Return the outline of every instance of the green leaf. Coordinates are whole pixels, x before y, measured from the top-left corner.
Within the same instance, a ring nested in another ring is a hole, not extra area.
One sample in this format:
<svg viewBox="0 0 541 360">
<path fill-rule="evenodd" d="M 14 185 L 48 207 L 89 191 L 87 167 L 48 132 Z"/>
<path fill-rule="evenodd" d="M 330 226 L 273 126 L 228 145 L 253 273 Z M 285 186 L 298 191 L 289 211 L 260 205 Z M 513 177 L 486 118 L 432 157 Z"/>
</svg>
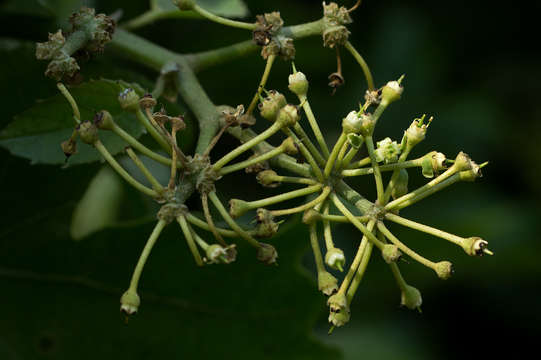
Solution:
<svg viewBox="0 0 541 360">
<path fill-rule="evenodd" d="M 177 224 L 172 222 L 165 230 L 151 254 L 140 283 L 141 308 L 138 314 L 125 324 L 119 314 L 119 297 L 127 286 L 135 263 L 155 222 L 133 227 L 112 228 L 93 234 L 88 241 L 74 242 L 69 239 L 69 218 L 74 206 L 72 201 L 88 176 L 85 167 L 75 167 L 63 172 L 52 167 L 38 166 L 32 167 L 14 158 L 9 165 L 14 172 L 0 178 L 0 186 L 12 189 L 0 195 L 2 204 L 25 192 L 34 179 L 20 175 L 33 173 L 46 181 L 35 184 L 33 191 L 44 194 L 46 200 L 38 202 L 31 196 L 22 197 L 14 213 L 0 219 L 0 285 L 2 292 L 0 299 L 0 342 L 12 358 L 37 359 L 105 359 L 166 359 L 338 359 L 338 352 L 317 342 L 310 332 L 319 312 L 325 311 L 324 298 L 317 290 L 313 278 L 300 268 L 299 262 L 308 245 L 303 225 L 290 227 L 272 241 L 279 251 L 279 266 L 264 266 L 256 260 L 254 249 L 239 244 L 238 261 L 230 265 L 210 265 L 199 269 L 195 264 Z M 50 191 L 64 187 L 70 191 Z M 210 241 L 208 233 L 199 233 Z M 68 179 L 74 186 L 65 187 Z"/>
<path fill-rule="evenodd" d="M 203 8 L 217 15 L 228 17 L 239 18 L 245 17 L 249 14 L 249 10 L 242 0 L 196 0 L 197 4 Z M 151 8 L 166 11 L 174 11 L 180 14 L 182 14 L 175 5 L 174 6 L 171 0 L 151 0 Z"/>
<path fill-rule="evenodd" d="M 18 115 L 14 119 L 0 134 L 0 146 L 4 147 L 15 155 L 30 159 L 32 163 L 64 164 L 65 158 L 59 144 L 70 137 L 74 127 L 74 122 L 71 108 L 64 97 L 60 94 L 39 103 Z M 95 112 L 102 110 L 108 110 L 113 116 L 118 124 L 136 138 L 143 134 L 144 130 L 132 113 L 123 112 L 117 100 L 118 94 L 126 87 L 133 87 L 142 93 L 143 91 L 137 85 L 105 80 L 97 80 L 88 82 L 69 90 L 77 102 L 80 109 L 83 120 L 91 120 Z M 101 159 L 100 154 L 91 147 L 78 141 L 78 153 L 69 159 L 69 164 L 87 163 Z M 121 139 L 111 132 L 100 131 L 100 138 L 112 154 L 120 152 L 126 145 Z"/>
</svg>

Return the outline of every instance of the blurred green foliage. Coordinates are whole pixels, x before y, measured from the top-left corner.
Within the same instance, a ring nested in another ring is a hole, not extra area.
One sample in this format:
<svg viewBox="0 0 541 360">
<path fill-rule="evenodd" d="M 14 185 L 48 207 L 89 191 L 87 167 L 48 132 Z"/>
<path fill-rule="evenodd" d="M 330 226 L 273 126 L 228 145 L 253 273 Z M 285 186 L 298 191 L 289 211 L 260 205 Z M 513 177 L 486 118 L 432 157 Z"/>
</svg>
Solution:
<svg viewBox="0 0 541 360">
<path fill-rule="evenodd" d="M 496 255 L 490 258 L 469 258 L 456 248 L 438 239 L 394 227 L 400 239 L 434 259 L 449 259 L 455 263 L 456 276 L 444 282 L 416 263 L 400 265 L 407 280 L 423 292 L 423 314 L 398 309 L 399 292 L 385 263 L 375 257 L 352 307 L 352 323 L 328 337 L 324 300 L 305 276 L 293 271 L 309 241 L 294 225 L 277 240 L 281 266 L 266 269 L 253 262 L 247 248 L 237 265 L 225 268 L 196 269 L 177 230 L 169 230 L 152 256 L 142 284 L 150 299 L 128 326 L 122 325 L 117 314 L 117 301 L 151 225 L 143 219 L 151 206 L 126 189 L 121 217 L 140 220 L 136 227 L 113 227 L 76 244 L 69 239 L 70 214 L 99 165 L 78 166 L 62 170 L 55 166 L 33 165 L 0 149 L 0 196 L 4 209 L 0 229 L 0 358 L 48 359 L 121 355 L 136 358 L 161 358 L 167 355 L 204 358 L 340 358 L 338 352 L 317 343 L 306 335 L 314 323 L 319 340 L 336 347 L 345 359 L 445 359 L 511 356 L 520 348 L 534 348 L 540 329 L 539 297 L 540 209 L 539 164 L 541 129 L 539 100 L 540 60 L 521 44 L 537 42 L 535 12 L 520 6 L 495 7 L 492 2 L 365 1 L 353 17 L 351 42 L 359 49 L 371 67 L 378 85 L 406 73 L 404 97 L 387 111 L 376 129 L 376 138 L 390 137 L 398 140 L 413 118 L 425 113 L 435 116 L 426 140 L 416 149 L 418 155 L 436 149 L 451 157 L 463 150 L 479 161 L 491 161 L 479 182 L 460 184 L 403 212 L 404 216 L 461 235 L 479 235 L 488 240 Z M 362 97 L 365 85 L 360 69 L 346 53 L 342 54 L 346 84 L 332 97 L 326 77 L 335 70 L 335 53 L 322 47 L 319 37 L 297 42 L 296 68 L 308 74 L 312 106 L 331 142 L 338 136 L 340 120 Z M 37 101 L 56 94 L 54 82 L 42 77 L 46 65 L 28 57 L 24 51 L 3 41 L 1 50 L 19 52 L 15 60 L 3 55 L 2 106 L 1 128 Z M 138 30 L 139 34 L 179 52 L 199 51 L 247 39 L 247 33 L 198 20 L 169 19 Z M 255 54 L 199 74 L 202 82 L 215 103 L 234 105 L 250 101 L 265 63 Z M 56 30 L 58 21 L 40 4 L 48 1 L 5 1 L 0 7 L 0 37 L 30 41 L 45 41 L 47 32 Z M 84 71 L 126 81 L 153 81 L 155 75 L 106 50 L 106 59 L 97 59 L 83 65 Z M 275 0 L 271 2 L 245 1 L 252 15 L 279 9 L 287 25 L 320 18 L 320 2 Z M 223 194 L 251 196 L 261 191 L 253 178 L 235 175 L 218 186 Z M 125 20 L 137 16 L 148 7 L 147 1 L 92 1 L 100 11 L 110 13 L 122 7 Z M 286 92 L 289 65 L 279 61 L 267 86 Z M 344 225 L 336 235 L 338 243 L 350 254 L 360 236 L 356 230 Z M 373 180 L 366 178 L 351 183 L 373 199 Z M 214 292 L 209 283 L 223 281 L 228 291 Z M 412 188 L 424 181 L 420 174 L 409 177 Z M 221 152 L 235 145 L 235 140 L 225 139 Z M 303 262 L 309 270 L 313 261 L 307 252 Z M 222 309 L 221 315 L 198 310 L 207 308 Z"/>
</svg>

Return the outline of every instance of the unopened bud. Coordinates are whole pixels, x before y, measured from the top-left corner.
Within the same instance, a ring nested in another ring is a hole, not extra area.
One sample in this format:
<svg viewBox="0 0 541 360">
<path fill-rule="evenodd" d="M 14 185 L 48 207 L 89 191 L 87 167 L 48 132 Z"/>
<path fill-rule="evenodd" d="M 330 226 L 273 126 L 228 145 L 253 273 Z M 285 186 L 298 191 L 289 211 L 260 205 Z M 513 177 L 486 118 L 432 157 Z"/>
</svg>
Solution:
<svg viewBox="0 0 541 360">
<path fill-rule="evenodd" d="M 120 300 L 121 305 L 120 310 L 121 311 L 128 315 L 132 315 L 137 312 L 140 305 L 140 298 L 136 291 L 130 288 L 123 294 Z"/>
<path fill-rule="evenodd" d="M 259 172 L 257 175 L 257 179 L 260 184 L 266 187 L 275 187 L 279 185 L 280 183 L 276 181 L 276 177 L 278 176 L 276 172 L 272 170 L 266 170 Z"/>
<path fill-rule="evenodd" d="M 274 218 L 270 211 L 262 208 L 258 208 L 256 212 L 257 225 L 255 229 L 255 236 L 261 238 L 269 238 L 275 235 L 279 228 L 279 224 L 274 221 Z"/>
<path fill-rule="evenodd" d="M 307 94 L 308 89 L 309 85 L 308 81 L 304 73 L 298 71 L 295 73 L 288 76 L 289 83 L 288 88 L 294 93 L 299 96 L 303 96 Z"/>
<path fill-rule="evenodd" d="M 280 146 L 284 151 L 286 154 L 290 155 L 294 155 L 298 154 L 299 150 L 297 145 L 293 139 L 294 138 L 289 137 L 284 140 Z"/>
<path fill-rule="evenodd" d="M 399 260 L 401 258 L 402 254 L 396 245 L 390 244 L 385 244 L 382 251 L 382 256 L 386 263 L 390 264 L 395 262 Z"/>
<path fill-rule="evenodd" d="M 120 104 L 121 108 L 127 111 L 134 112 L 138 110 L 139 108 L 139 101 L 140 99 L 138 94 L 134 90 L 130 88 L 127 88 L 121 92 L 118 96 L 118 100 Z"/>
<path fill-rule="evenodd" d="M 295 125 L 300 118 L 298 107 L 294 105 L 288 104 L 279 110 L 276 120 L 277 124 L 278 122 L 283 127 L 287 127 Z"/>
<path fill-rule="evenodd" d="M 66 157 L 67 158 L 68 158 L 73 155 L 77 152 L 77 144 L 75 140 L 71 138 L 61 143 L 61 147 L 63 152 Z"/>
<path fill-rule="evenodd" d="M 320 219 L 321 219 L 321 214 L 315 210 L 311 209 L 307 210 L 306 210 L 303 215 L 302 222 L 305 224 L 311 224 Z"/>
<path fill-rule="evenodd" d="M 114 121 L 112 116 L 108 111 L 104 110 L 103 110 L 95 114 L 93 120 L 94 124 L 100 129 L 105 130 L 112 130 L 114 126 Z"/>
<path fill-rule="evenodd" d="M 329 296 L 335 293 L 338 289 L 338 284 L 337 286 L 338 281 L 333 275 L 326 271 L 322 271 L 318 272 L 318 289 L 326 295 Z"/>
<path fill-rule="evenodd" d="M 92 122 L 88 121 L 85 121 L 78 125 L 77 130 L 78 133 L 82 141 L 87 144 L 91 145 L 95 143 L 98 139 L 98 128 Z"/>
<path fill-rule="evenodd" d="M 221 263 L 224 264 L 228 264 L 236 260 L 236 250 L 234 244 L 225 248 L 218 244 L 214 244 L 207 247 L 206 252 L 206 261 L 211 264 L 217 264 Z"/>
<path fill-rule="evenodd" d="M 420 309 L 422 302 L 422 297 L 420 291 L 414 287 L 406 284 L 406 285 L 401 294 L 401 305 L 406 307 L 411 310 Z"/>
<path fill-rule="evenodd" d="M 436 264 L 434 269 L 440 279 L 446 280 L 446 279 L 450 278 L 454 271 L 452 263 L 448 261 L 441 261 L 437 263 Z"/>
<path fill-rule="evenodd" d="M 325 263 L 330 267 L 337 270 L 342 271 L 346 260 L 345 259 L 344 253 L 341 249 L 337 248 L 330 248 L 325 255 Z"/>
<path fill-rule="evenodd" d="M 357 111 L 352 111 L 348 113 L 348 115 L 343 119 L 342 124 L 342 126 L 343 132 L 347 134 L 352 133 L 356 134 L 360 133 L 362 125 L 362 121 L 360 117 L 359 116 Z"/>
<path fill-rule="evenodd" d="M 270 121 L 275 121 L 279 111 L 288 104 L 283 94 L 273 90 L 268 92 L 268 96 L 262 100 L 258 106 L 261 116 L 266 119 Z"/>
<path fill-rule="evenodd" d="M 381 104 L 386 106 L 395 101 L 399 100 L 403 92 L 403 88 L 400 83 L 402 79 L 402 77 L 397 81 L 391 81 L 386 84 L 382 89 L 381 94 Z"/>
</svg>

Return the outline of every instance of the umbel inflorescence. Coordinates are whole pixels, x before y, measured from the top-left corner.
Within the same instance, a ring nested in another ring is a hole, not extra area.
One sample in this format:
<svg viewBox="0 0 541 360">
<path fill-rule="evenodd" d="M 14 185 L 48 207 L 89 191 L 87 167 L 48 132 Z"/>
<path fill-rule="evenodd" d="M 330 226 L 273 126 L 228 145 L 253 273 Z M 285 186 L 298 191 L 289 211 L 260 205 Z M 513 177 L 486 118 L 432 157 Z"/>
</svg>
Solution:
<svg viewBox="0 0 541 360">
<path fill-rule="evenodd" d="M 158 152 L 144 145 L 120 127 L 106 109 L 96 113 L 93 119 L 81 119 L 77 104 L 65 86 L 59 83 L 58 87 L 72 106 L 76 125 L 71 137 L 61 145 L 67 157 L 77 152 L 77 139 L 93 146 L 128 183 L 161 204 L 156 224 L 139 258 L 128 289 L 121 297 L 121 310 L 129 315 L 137 312 L 140 304 L 137 288 L 146 260 L 165 226 L 176 222 L 197 265 L 228 264 L 236 260 L 235 240 L 245 241 L 253 246 L 257 259 L 266 264 L 275 264 L 278 257 L 276 249 L 270 244 L 281 223 L 291 215 L 302 213 L 317 267 L 318 288 L 328 297 L 329 321 L 333 326 L 342 326 L 349 321 L 351 303 L 373 254 L 379 253 L 389 266 L 401 291 L 401 304 L 411 309 L 421 308 L 421 293 L 403 279 L 397 261 L 404 255 L 433 270 L 440 279 L 448 279 L 454 270 L 450 261 L 432 261 L 415 252 L 397 238 L 386 226 L 390 222 L 433 235 L 458 245 L 470 256 L 492 254 L 487 248 L 487 242 L 478 237 L 462 237 L 401 217 L 401 210 L 459 181 L 472 181 L 481 176 L 481 167 L 461 151 L 453 160 L 436 150 L 412 159 L 410 155 L 417 144 L 424 140 L 432 120 L 424 115 L 411 123 L 398 143 L 387 137 L 374 142 L 374 131 L 386 108 L 401 98 L 403 77 L 376 89 L 367 65 L 348 39 L 350 33 L 346 26 L 353 21 L 349 15 L 358 5 L 348 9 L 333 3 L 323 3 L 324 15 L 322 20 L 286 28 L 278 12 L 257 16 L 257 23 L 247 23 L 221 18 L 201 8 L 193 1 L 176 1 L 180 11 L 192 10 L 213 21 L 251 31 L 266 63 L 259 87 L 247 107 L 214 106 L 199 85 L 192 71 L 206 59 L 190 63 L 181 55 L 176 55 L 173 74 L 177 81 L 178 91 L 198 118 L 200 126 L 198 145 L 193 155 L 184 154 L 177 143 L 177 134 L 186 128 L 183 116 L 157 111 L 157 99 L 165 91 L 162 80 L 152 94 L 141 95 L 128 86 L 118 96 L 121 107 L 134 115 L 155 141 Z M 289 77 L 290 103 L 284 94 L 264 88 L 276 58 L 292 61 L 295 55 L 294 39 L 316 34 L 322 35 L 324 46 L 337 50 L 338 69 L 329 78 L 334 89 L 344 83 L 338 49 L 346 48 L 359 63 L 367 79 L 368 89 L 348 114 L 335 120 L 342 131 L 336 143 L 329 145 L 321 131 L 308 99 L 309 81 L 293 64 Z M 230 173 L 244 171 L 254 173 L 262 187 L 276 187 L 286 183 L 298 185 L 297 189 L 254 201 L 231 199 L 225 205 L 216 193 L 216 185 Z M 126 153 L 146 178 L 150 187 L 138 181 L 120 165 L 100 140 L 101 131 L 112 131 L 127 143 Z M 68 38 L 57 44 L 57 34 L 50 39 L 59 55 L 53 57 L 57 65 L 48 68 L 47 75 L 57 78 L 73 77 L 72 67 L 57 66 L 62 56 L 75 53 L 73 46 L 85 47 L 96 37 L 85 30 L 86 40 Z M 356 253 L 346 254 L 333 243 L 333 228 L 346 222 L 360 230 Z M 347 184 L 348 177 L 373 176 L 378 198 L 371 202 Z M 168 184 L 161 184 L 139 158 L 136 152 L 171 168 Z M 225 133 L 238 138 L 241 144 L 221 158 L 214 158 L 211 152 Z M 118 30 L 113 39 L 113 45 L 137 55 L 138 50 L 125 30 Z M 408 171 L 418 170 L 431 181 L 411 192 L 408 188 Z M 198 196 L 204 216 L 200 218 L 186 205 L 187 199 Z M 241 227 L 236 218 L 251 212 L 257 221 L 252 228 Z M 262 133 L 256 133 L 248 128 L 256 122 L 257 112 L 269 125 Z M 228 228 L 216 227 L 210 208 L 216 209 Z M 266 141 L 277 132 L 284 135 L 282 143 L 274 147 Z M 341 284 L 330 271 L 347 271 Z M 298 206 L 285 208 L 279 204 L 294 199 L 298 199 Z M 38 58 L 51 45 L 38 44 Z M 91 29 L 102 29 L 86 17 Z M 98 14 L 94 20 L 102 24 L 104 17 Z M 62 45 L 70 43 L 70 51 L 64 51 Z M 94 11 L 83 10 L 83 14 L 94 16 Z M 139 45 L 152 46 L 137 39 Z M 389 173 L 387 184 L 382 175 Z M 162 69 L 172 68 L 169 62 Z M 365 150 L 368 156 L 359 157 Z M 245 48 L 253 49 L 253 43 Z"/>
</svg>

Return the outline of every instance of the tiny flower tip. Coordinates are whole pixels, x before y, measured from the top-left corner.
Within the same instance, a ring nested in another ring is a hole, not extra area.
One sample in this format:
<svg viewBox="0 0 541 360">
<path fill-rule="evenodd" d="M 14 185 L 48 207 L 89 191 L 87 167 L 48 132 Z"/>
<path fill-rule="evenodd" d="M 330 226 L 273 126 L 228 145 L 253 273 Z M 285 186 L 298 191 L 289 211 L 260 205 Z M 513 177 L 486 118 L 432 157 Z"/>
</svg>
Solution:
<svg viewBox="0 0 541 360">
<path fill-rule="evenodd" d="M 406 285 L 401 294 L 401 305 L 406 307 L 411 310 L 418 309 L 419 311 L 422 304 L 422 297 L 420 291 L 416 288 L 412 286 L 406 284 Z"/>
<path fill-rule="evenodd" d="M 123 312 L 128 315 L 132 315 L 136 313 L 137 312 L 140 305 L 140 298 L 136 291 L 129 289 L 121 296 L 120 302 L 121 304 L 120 311 Z"/>
<path fill-rule="evenodd" d="M 332 312 L 332 310 L 329 314 L 328 320 L 333 326 L 333 330 L 334 328 L 335 327 L 340 327 L 344 325 L 349 322 L 350 318 L 350 313 L 349 309 L 345 309 L 337 312 Z"/>
<path fill-rule="evenodd" d="M 303 73 L 299 71 L 289 75 L 288 79 L 289 83 L 288 88 L 294 93 L 299 96 L 303 96 L 307 94 L 308 89 L 309 85 L 308 81 L 304 73 Z"/>
<path fill-rule="evenodd" d="M 488 249 L 483 249 L 483 251 L 484 253 L 492 256 L 493 254 L 494 256 L 494 253 Z"/>
<path fill-rule="evenodd" d="M 345 258 L 344 253 L 341 249 L 337 248 L 333 248 L 328 250 L 325 256 L 325 263 L 330 267 L 338 270 L 343 271 L 343 266 L 345 263 Z"/>
</svg>

